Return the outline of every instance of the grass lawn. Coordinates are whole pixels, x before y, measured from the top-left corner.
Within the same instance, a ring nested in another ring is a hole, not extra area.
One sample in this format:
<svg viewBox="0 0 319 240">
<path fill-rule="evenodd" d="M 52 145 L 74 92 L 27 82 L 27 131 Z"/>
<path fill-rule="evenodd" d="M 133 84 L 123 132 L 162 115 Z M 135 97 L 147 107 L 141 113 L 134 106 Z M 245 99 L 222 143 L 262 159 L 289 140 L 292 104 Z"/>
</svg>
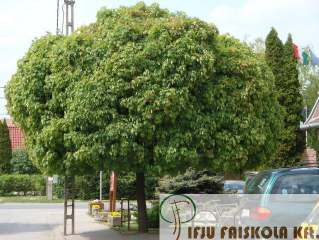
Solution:
<svg viewBox="0 0 319 240">
<path fill-rule="evenodd" d="M 11 196 L 9 197 L 0 197 L 0 203 L 63 203 L 64 200 L 62 199 L 55 199 L 51 201 L 47 200 L 47 197 L 45 196 Z"/>
</svg>

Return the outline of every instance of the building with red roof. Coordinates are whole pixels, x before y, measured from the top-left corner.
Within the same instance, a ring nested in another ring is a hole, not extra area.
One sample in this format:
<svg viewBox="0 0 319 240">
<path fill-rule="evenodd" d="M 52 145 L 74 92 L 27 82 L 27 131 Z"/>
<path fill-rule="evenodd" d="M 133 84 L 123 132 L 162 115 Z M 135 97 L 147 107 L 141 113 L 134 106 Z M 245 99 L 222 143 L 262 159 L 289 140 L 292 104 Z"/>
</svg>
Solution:
<svg viewBox="0 0 319 240">
<path fill-rule="evenodd" d="M 10 138 L 11 142 L 12 150 L 23 149 L 25 148 L 24 142 L 24 138 L 22 130 L 17 126 L 15 124 L 11 119 L 6 120 L 9 131 Z"/>
</svg>

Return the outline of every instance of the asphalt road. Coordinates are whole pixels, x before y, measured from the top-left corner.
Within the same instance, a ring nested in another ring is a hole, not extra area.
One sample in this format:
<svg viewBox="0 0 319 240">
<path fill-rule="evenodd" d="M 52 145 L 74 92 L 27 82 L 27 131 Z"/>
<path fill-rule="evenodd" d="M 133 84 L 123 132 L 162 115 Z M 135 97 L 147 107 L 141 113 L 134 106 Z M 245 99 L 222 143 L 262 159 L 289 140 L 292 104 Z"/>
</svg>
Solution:
<svg viewBox="0 0 319 240">
<path fill-rule="evenodd" d="M 61 234 L 58 228 L 62 226 L 63 222 L 63 204 L 41 204 L 19 203 L 8 203 L 4 204 L 0 204 L 0 240 L 61 240 Z M 85 213 L 87 207 L 87 203 L 76 203 L 76 213 Z"/>
<path fill-rule="evenodd" d="M 22 203 L 10 203 L 0 204 L 0 240 L 158 240 L 159 236 L 155 234 L 131 234 L 123 235 L 111 229 L 105 224 L 96 222 L 95 220 L 87 215 L 87 202 L 76 202 L 75 217 L 75 230 L 76 234 L 71 236 L 63 237 L 63 215 L 64 209 L 63 204 L 38 204 Z"/>
</svg>

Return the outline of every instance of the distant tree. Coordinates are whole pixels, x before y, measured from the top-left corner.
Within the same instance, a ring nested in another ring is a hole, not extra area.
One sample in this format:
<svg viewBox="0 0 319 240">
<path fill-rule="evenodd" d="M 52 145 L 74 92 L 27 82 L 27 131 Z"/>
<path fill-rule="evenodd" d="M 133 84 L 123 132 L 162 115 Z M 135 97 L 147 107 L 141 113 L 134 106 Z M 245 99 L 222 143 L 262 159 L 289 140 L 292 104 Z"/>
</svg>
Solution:
<svg viewBox="0 0 319 240">
<path fill-rule="evenodd" d="M 264 39 L 260 38 L 256 38 L 253 42 L 248 43 L 248 44 L 256 54 L 258 54 L 264 56 L 265 52 L 265 43 Z"/>
<path fill-rule="evenodd" d="M 23 174 L 34 174 L 40 172 L 29 158 L 28 153 L 24 150 L 15 150 L 12 152 L 11 167 L 11 171 L 12 173 Z"/>
<path fill-rule="evenodd" d="M 299 79 L 302 85 L 302 93 L 304 101 L 304 106 L 306 106 L 308 110 L 308 114 L 309 114 L 319 96 L 319 68 L 314 66 L 309 65 L 305 65 L 299 64 Z M 318 152 L 319 152 L 319 146 L 318 129 L 309 129 L 307 130 L 308 134 L 307 140 L 308 139 L 307 145 L 313 148 Z"/>
<path fill-rule="evenodd" d="M 10 171 L 10 162 L 12 157 L 11 140 L 10 142 L 9 130 L 7 126 L 6 120 L 2 121 L 0 121 L 0 170 L 2 173 L 6 173 Z"/>
<path fill-rule="evenodd" d="M 309 112 L 312 108 L 319 95 L 319 68 L 316 68 L 310 65 L 305 65 L 299 64 L 298 71 L 299 69 L 299 79 L 302 86 L 302 93 L 304 101 L 304 106 L 307 106 Z"/>
<path fill-rule="evenodd" d="M 303 135 L 299 130 L 299 125 L 302 118 L 302 104 L 301 87 L 298 78 L 297 61 L 294 56 L 294 50 L 291 36 L 288 37 L 287 41 L 284 45 L 278 36 L 278 34 L 274 28 L 272 28 L 266 39 L 266 45 L 265 56 L 267 64 L 269 65 L 274 75 L 275 79 L 276 90 L 279 96 L 278 100 L 283 109 L 284 127 L 278 135 L 280 142 L 277 155 L 275 159 L 269 163 L 272 167 L 278 167 L 291 166 L 300 161 L 300 157 L 304 147 L 304 139 Z"/>
<path fill-rule="evenodd" d="M 318 79 L 319 77 L 319 66 L 307 65 L 302 64 L 298 64 L 298 69 L 299 73 L 298 75 L 301 86 L 304 103 L 306 103 L 308 107 L 312 107 L 314 103 L 318 96 L 319 91 L 318 93 L 319 87 L 315 87 L 319 85 Z M 308 47 L 308 48 L 312 49 L 309 47 Z"/>
</svg>

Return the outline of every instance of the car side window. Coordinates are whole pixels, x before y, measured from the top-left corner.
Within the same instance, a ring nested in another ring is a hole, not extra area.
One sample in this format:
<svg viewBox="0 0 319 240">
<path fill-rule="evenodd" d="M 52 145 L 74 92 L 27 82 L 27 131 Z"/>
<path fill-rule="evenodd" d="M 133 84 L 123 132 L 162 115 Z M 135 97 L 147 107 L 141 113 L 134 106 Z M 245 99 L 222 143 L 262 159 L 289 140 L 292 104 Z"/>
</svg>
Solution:
<svg viewBox="0 0 319 240">
<path fill-rule="evenodd" d="M 267 186 L 267 184 L 270 179 L 271 174 L 269 173 L 263 173 L 256 175 L 248 184 L 246 188 L 246 192 L 250 194 L 257 194 L 264 193 L 265 190 Z"/>
<path fill-rule="evenodd" d="M 290 175 L 286 175 L 279 177 L 275 183 L 272 193 L 277 194 L 319 194 L 319 175 L 309 174 L 288 174 Z"/>
</svg>

